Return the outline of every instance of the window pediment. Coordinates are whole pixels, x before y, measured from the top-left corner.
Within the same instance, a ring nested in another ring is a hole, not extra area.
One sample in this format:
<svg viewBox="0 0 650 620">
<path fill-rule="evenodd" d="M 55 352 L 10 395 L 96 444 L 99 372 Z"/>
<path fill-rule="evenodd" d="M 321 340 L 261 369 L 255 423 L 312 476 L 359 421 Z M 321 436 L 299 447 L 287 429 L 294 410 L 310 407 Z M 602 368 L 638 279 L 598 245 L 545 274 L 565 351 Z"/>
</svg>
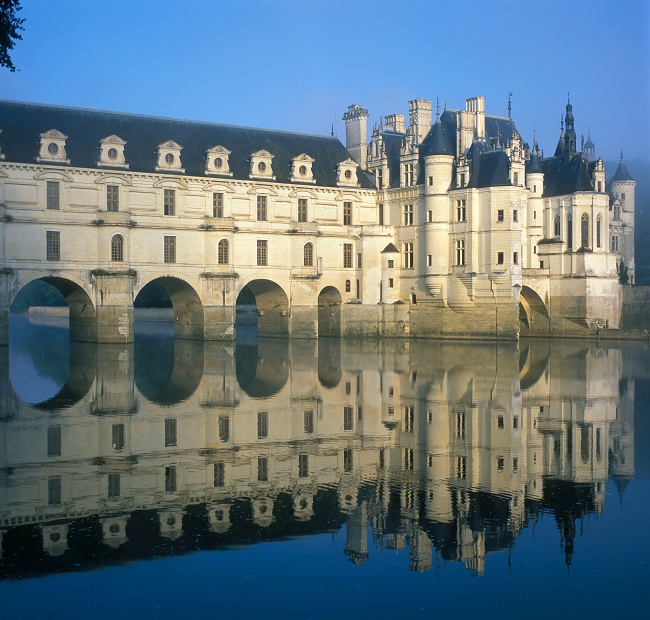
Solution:
<svg viewBox="0 0 650 620">
<path fill-rule="evenodd" d="M 215 175 L 232 176 L 229 166 L 229 156 L 232 152 L 220 145 L 217 145 L 207 150 L 205 173 Z"/>
<path fill-rule="evenodd" d="M 312 165 L 315 160 L 305 153 L 299 155 L 292 160 L 291 174 L 290 178 L 291 182 L 306 183 L 314 184 L 317 181 L 313 178 Z"/>
<path fill-rule="evenodd" d="M 110 135 L 100 141 L 100 158 L 96 165 L 128 169 L 129 165 L 125 162 L 124 147 L 127 142 L 118 137 L 120 136 Z"/>
<path fill-rule="evenodd" d="M 338 164 L 337 169 L 337 186 L 354 187 L 359 187 L 360 185 L 358 181 L 357 172 L 358 164 L 353 159 L 350 158 Z"/>
<path fill-rule="evenodd" d="M 69 164 L 70 160 L 66 156 L 65 143 L 68 137 L 56 129 L 52 129 L 40 134 L 40 149 L 37 161 L 41 162 L 64 163 Z"/>
<path fill-rule="evenodd" d="M 155 170 L 161 172 L 177 172 L 184 173 L 185 171 L 181 163 L 181 151 L 183 147 L 174 141 L 170 140 L 158 145 L 158 161 Z"/>
<path fill-rule="evenodd" d="M 251 154 L 250 159 L 251 164 L 250 169 L 250 178 L 257 179 L 275 180 L 275 176 L 272 169 L 272 160 L 274 156 L 266 150 L 263 149 Z"/>
</svg>

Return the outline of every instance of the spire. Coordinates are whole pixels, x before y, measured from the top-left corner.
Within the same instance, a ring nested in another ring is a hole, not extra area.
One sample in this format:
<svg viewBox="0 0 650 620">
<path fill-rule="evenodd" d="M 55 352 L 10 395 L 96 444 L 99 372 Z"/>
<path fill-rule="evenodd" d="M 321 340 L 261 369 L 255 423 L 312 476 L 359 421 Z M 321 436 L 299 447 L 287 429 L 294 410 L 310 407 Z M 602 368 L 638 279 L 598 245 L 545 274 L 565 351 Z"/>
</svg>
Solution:
<svg viewBox="0 0 650 620">
<path fill-rule="evenodd" d="M 438 122 L 440 117 L 440 112 L 439 99 L 437 96 L 436 101 L 436 122 Z"/>
<path fill-rule="evenodd" d="M 511 109 L 511 98 L 513 94 L 513 93 L 509 91 L 508 96 L 508 117 L 511 121 L 512 118 Z"/>
<path fill-rule="evenodd" d="M 565 116 L 566 124 L 566 133 L 564 137 L 564 154 L 569 158 L 576 154 L 576 146 L 577 140 L 574 125 L 574 118 L 572 110 L 572 106 L 570 100 L 570 95 L 568 92 L 568 101 L 566 107 L 566 112 Z"/>
<path fill-rule="evenodd" d="M 610 183 L 619 182 L 630 181 L 634 182 L 634 179 L 629 172 L 624 162 L 623 157 L 623 152 L 621 149 L 621 157 L 620 162 L 616 171 L 614 175 L 610 181 Z"/>
</svg>

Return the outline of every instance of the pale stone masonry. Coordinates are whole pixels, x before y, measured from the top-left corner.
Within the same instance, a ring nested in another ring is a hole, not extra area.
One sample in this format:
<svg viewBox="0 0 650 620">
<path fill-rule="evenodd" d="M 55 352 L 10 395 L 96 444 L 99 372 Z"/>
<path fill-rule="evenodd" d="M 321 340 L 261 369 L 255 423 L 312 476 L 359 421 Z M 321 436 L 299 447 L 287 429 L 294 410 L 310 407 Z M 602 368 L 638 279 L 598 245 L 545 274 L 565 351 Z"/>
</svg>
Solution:
<svg viewBox="0 0 650 620">
<path fill-rule="evenodd" d="M 433 111 L 431 100 L 411 100 L 407 128 L 402 114 L 393 114 L 372 128 L 370 144 L 366 144 L 368 110 L 355 104 L 345 113 L 347 150 L 337 138 L 7 101 L 0 104 L 0 342 L 6 342 L 8 309 L 22 287 L 37 278 L 56 286 L 68 300 L 73 339 L 124 343 L 133 340 L 133 301 L 146 285 L 155 281 L 165 289 L 173 302 L 177 337 L 231 340 L 235 336 L 237 300 L 244 289 L 255 297 L 260 334 L 299 337 L 368 335 L 515 338 L 521 333 L 579 335 L 620 324 L 622 298 L 617 274 L 622 258 L 633 283 L 634 182 L 623 166 L 607 189 L 602 159 L 595 159 L 591 140 L 577 152 L 571 103 L 555 156 L 547 158 L 521 139 L 511 118 L 486 115 L 484 97 L 473 97 L 462 110 Z"/>
</svg>

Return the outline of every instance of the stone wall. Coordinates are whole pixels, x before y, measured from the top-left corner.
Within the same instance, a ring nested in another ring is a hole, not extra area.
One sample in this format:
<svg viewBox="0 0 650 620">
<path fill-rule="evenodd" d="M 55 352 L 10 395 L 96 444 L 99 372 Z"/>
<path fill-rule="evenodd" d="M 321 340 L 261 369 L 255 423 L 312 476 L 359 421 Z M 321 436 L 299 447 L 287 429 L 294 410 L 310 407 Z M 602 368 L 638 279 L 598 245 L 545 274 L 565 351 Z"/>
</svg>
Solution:
<svg viewBox="0 0 650 620">
<path fill-rule="evenodd" d="M 646 330 L 650 331 L 650 286 L 628 286 L 621 286 L 622 310 L 622 323 L 621 327 L 626 330 Z"/>
</svg>

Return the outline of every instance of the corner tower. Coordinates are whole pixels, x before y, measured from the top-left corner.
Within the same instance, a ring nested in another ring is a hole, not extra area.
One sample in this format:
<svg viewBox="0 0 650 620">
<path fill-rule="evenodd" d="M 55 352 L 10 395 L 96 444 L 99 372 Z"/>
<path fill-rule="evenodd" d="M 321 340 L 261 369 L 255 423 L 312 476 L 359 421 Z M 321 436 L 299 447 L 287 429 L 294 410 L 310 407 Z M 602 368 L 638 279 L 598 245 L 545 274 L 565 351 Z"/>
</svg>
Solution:
<svg viewBox="0 0 650 620">
<path fill-rule="evenodd" d="M 626 167 L 623 157 L 623 153 L 621 150 L 621 158 L 617 169 L 610 182 L 610 194 L 612 198 L 613 214 L 611 225 L 612 238 L 610 242 L 612 251 L 617 250 L 628 271 L 628 280 L 631 285 L 635 283 L 634 240 L 635 214 L 635 191 L 636 183 Z M 615 241 L 614 235 L 619 236 Z"/>
</svg>

